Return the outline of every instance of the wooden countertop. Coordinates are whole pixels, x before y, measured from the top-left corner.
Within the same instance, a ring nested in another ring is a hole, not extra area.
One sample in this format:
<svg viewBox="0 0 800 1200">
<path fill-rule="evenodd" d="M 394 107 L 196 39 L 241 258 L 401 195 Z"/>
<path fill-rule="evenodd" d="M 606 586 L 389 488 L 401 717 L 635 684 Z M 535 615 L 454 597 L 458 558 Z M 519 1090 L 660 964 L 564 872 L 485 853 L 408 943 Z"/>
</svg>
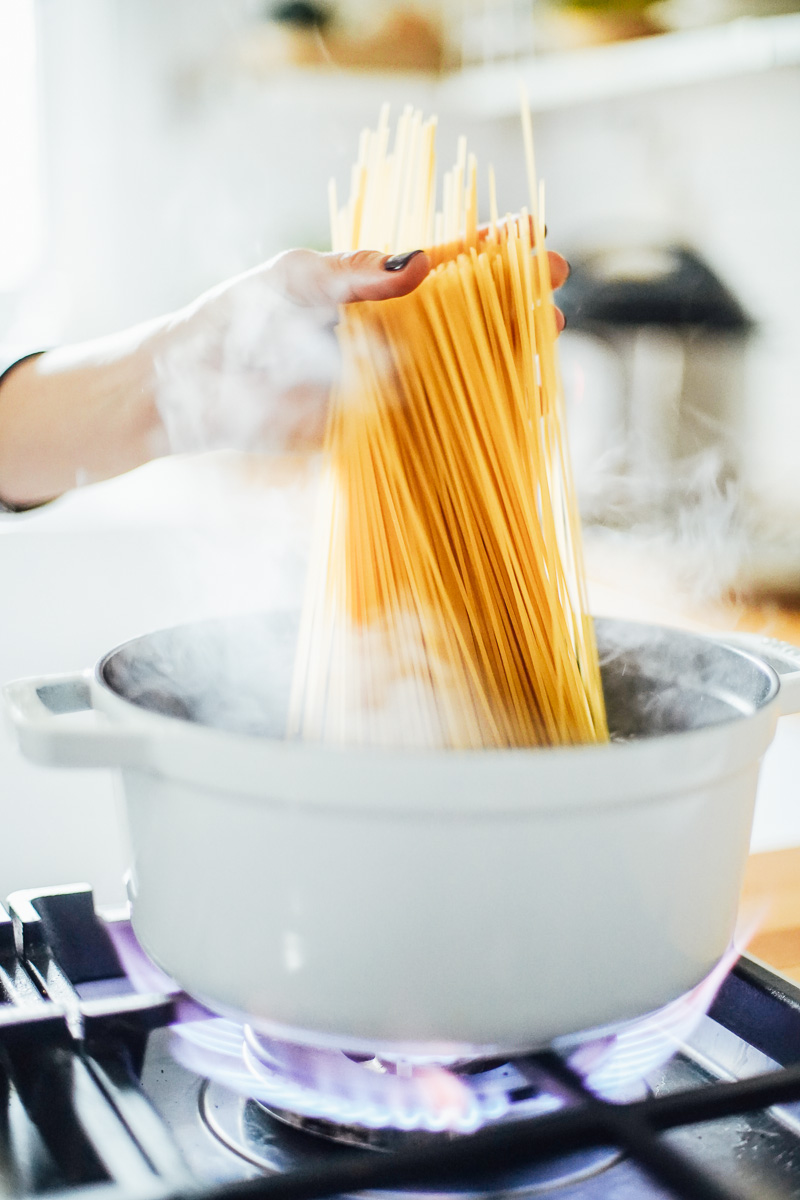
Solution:
<svg viewBox="0 0 800 1200">
<path fill-rule="evenodd" d="M 742 898 L 742 913 L 753 914 L 758 923 L 758 930 L 747 947 L 749 952 L 793 979 L 800 981 L 800 847 L 753 854 L 748 861 Z M 728 614 L 737 621 L 731 628 L 762 633 L 800 646 L 800 610 L 763 604 L 731 607 Z M 727 612 L 724 606 L 718 610 L 723 620 Z"/>
<path fill-rule="evenodd" d="M 791 848 L 752 855 L 748 862 L 742 898 L 742 910 L 744 914 L 753 914 L 758 924 L 758 931 L 746 947 L 747 951 L 800 983 L 800 848 Z"/>
</svg>

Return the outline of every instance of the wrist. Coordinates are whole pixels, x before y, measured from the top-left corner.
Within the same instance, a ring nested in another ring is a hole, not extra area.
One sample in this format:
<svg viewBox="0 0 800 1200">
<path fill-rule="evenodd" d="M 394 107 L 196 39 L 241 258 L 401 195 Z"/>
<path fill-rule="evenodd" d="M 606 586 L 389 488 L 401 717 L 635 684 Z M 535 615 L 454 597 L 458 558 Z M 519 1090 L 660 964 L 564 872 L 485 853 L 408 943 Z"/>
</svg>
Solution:
<svg viewBox="0 0 800 1200">
<path fill-rule="evenodd" d="M 29 508 L 82 484 L 95 482 L 130 470 L 166 451 L 162 426 L 155 401 L 156 355 L 164 321 L 158 321 L 91 342 L 54 349 L 17 363 L 6 375 L 0 389 L 0 492 L 7 508 Z"/>
</svg>

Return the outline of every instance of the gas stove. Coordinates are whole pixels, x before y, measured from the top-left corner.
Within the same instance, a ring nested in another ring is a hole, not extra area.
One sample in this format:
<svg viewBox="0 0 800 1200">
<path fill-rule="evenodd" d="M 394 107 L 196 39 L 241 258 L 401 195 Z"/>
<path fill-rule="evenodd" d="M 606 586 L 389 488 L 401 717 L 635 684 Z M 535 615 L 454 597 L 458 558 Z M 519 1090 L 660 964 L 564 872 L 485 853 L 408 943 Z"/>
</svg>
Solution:
<svg viewBox="0 0 800 1200">
<path fill-rule="evenodd" d="M 606 1067 L 586 1067 L 587 1053 L 555 1049 L 507 1062 L 434 1063 L 383 1062 L 283 1045 L 202 1009 L 150 963 L 137 944 L 126 913 L 96 913 L 90 888 L 82 885 L 14 893 L 0 916 L 0 1196 L 50 1196 L 72 1200 L 169 1200 L 194 1196 L 206 1200 L 303 1200 L 360 1193 L 458 1200 L 481 1196 L 592 1198 L 611 1200 L 800 1197 L 800 989 L 746 957 L 724 978 L 707 1015 L 697 1015 L 671 1056 L 633 1083 L 625 1056 L 645 1065 L 658 1031 L 648 1027 L 608 1056 L 614 1037 L 589 1042 L 588 1056 Z M 613 1091 L 609 1062 L 625 1085 Z"/>
</svg>

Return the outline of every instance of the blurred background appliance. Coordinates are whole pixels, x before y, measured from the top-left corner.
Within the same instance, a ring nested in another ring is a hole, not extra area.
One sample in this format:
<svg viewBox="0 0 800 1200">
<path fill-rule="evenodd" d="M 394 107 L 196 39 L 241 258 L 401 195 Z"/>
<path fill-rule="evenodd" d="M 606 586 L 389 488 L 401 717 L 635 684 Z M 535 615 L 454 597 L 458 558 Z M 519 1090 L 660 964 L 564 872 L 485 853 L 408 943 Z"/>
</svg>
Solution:
<svg viewBox="0 0 800 1200">
<path fill-rule="evenodd" d="M 558 295 L 570 332 L 582 334 L 615 358 L 616 369 L 605 372 L 612 384 L 591 415 L 598 427 L 597 440 L 605 439 L 605 456 L 595 460 L 593 478 L 590 463 L 583 462 L 584 518 L 622 527 L 658 517 L 666 518 L 692 500 L 693 476 L 706 487 L 712 478 L 720 490 L 741 478 L 741 459 L 747 448 L 742 426 L 746 341 L 753 324 L 737 299 L 695 250 L 680 246 L 633 244 L 600 249 L 572 260 L 570 277 Z"/>
</svg>

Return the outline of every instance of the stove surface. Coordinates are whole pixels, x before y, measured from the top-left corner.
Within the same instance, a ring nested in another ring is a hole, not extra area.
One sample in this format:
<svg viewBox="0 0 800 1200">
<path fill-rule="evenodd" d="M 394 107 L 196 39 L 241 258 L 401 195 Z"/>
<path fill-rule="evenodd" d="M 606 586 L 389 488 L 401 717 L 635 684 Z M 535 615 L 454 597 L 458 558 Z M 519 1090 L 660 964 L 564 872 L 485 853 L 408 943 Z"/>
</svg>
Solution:
<svg viewBox="0 0 800 1200">
<path fill-rule="evenodd" d="M 508 1063 L 473 1064 L 469 1069 L 472 1092 L 491 1096 L 500 1079 L 510 1100 L 472 1133 L 394 1130 L 387 1136 L 367 1127 L 331 1128 L 331 1124 L 247 1095 L 247 1073 L 238 1065 L 245 1032 L 200 1008 L 143 958 L 124 915 L 95 915 L 90 889 L 80 886 L 13 894 L 0 922 L 0 1195 L 128 1198 L 202 1197 L 215 1200 L 302 1199 L 364 1192 L 425 1197 L 532 1196 L 616 1200 L 800 1197 L 800 989 L 745 958 L 724 981 L 708 1016 L 702 1016 L 668 1062 L 648 1072 L 635 1098 L 615 1103 L 595 1096 L 567 1058 L 550 1051 Z M 185 1048 L 199 1041 L 217 1049 L 207 1068 Z"/>
</svg>

